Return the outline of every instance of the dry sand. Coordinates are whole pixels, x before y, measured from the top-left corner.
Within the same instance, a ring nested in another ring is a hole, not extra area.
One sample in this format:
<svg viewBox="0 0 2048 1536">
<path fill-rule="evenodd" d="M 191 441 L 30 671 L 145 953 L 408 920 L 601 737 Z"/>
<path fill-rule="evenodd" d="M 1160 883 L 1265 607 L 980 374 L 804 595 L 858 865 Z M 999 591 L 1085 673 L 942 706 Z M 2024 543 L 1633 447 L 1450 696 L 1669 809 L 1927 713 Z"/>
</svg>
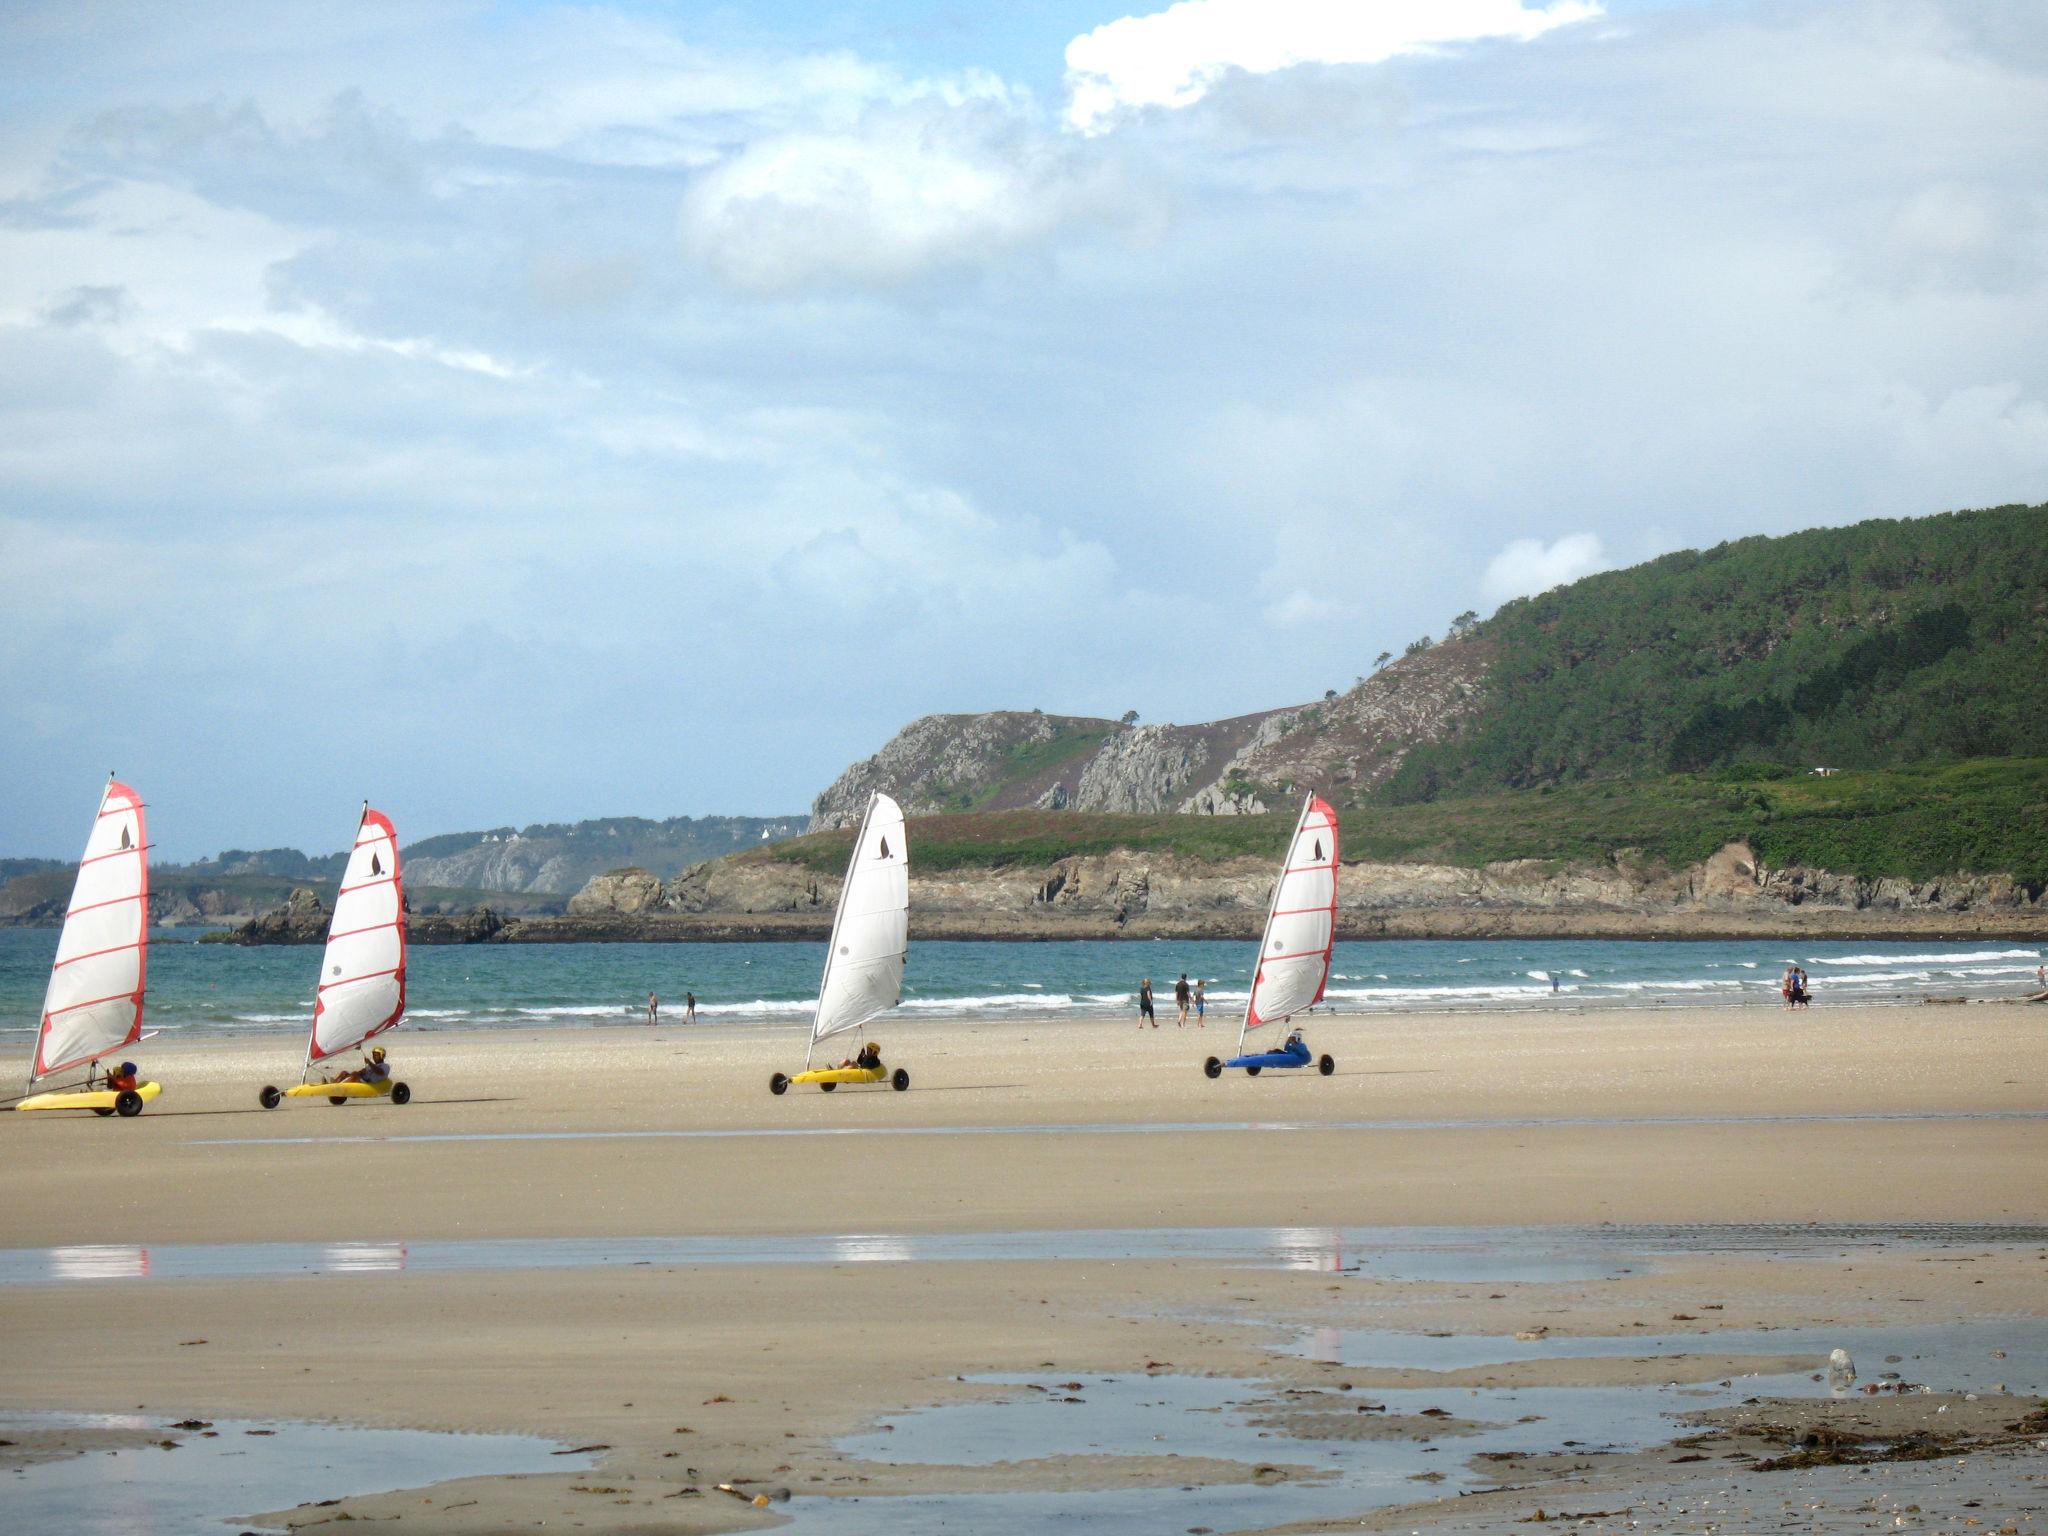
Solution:
<svg viewBox="0 0 2048 1536">
<path fill-rule="evenodd" d="M 1099 1020 L 885 1021 L 876 1030 L 912 1090 L 767 1093 L 767 1077 L 803 1055 L 792 1031 L 746 1028 L 397 1034 L 391 1048 L 414 1103 L 255 1105 L 262 1082 L 297 1080 L 290 1041 L 153 1040 L 142 1059 L 167 1092 L 140 1120 L 0 1117 L 0 1246 L 1046 1230 L 1146 1227 L 2048 1221 L 2047 1097 L 2040 1086 L 2048 1020 L 2038 1008 L 1987 1006 L 1389 1016 L 1314 1021 L 1310 1037 L 1340 1071 L 1203 1078 L 1198 1063 L 1233 1035 Z M 782 1511 L 682 1491 L 740 1478 L 805 1493 L 1087 1488 L 1246 1481 L 1253 1463 L 1168 1457 L 1160 1446 L 975 1469 L 882 1465 L 841 1454 L 833 1439 L 916 1406 L 983 1395 L 976 1373 L 1165 1371 L 1323 1384 L 1333 1368 L 1272 1353 L 1297 1327 L 1377 1326 L 1504 1333 L 1535 1324 L 1575 1335 L 1689 1329 L 2048 1316 L 2048 1264 L 2037 1247 L 2006 1243 L 1958 1254 L 1910 1246 L 1791 1261 L 1709 1252 L 1616 1278 L 1537 1284 L 1431 1284 L 1175 1261 L 683 1266 L 132 1282 L 0 1288 L 0 1406 L 528 1432 L 606 1448 L 598 1473 L 473 1481 L 345 1502 L 340 1511 L 417 1530 L 710 1531 L 776 1523 Z M 1646 1500 L 1647 1463 L 1485 1499 L 1502 1525 L 1537 1508 L 1600 1509 L 1604 1475 Z M 1670 1379 L 1670 1366 L 1601 1358 L 1494 1369 L 1491 1382 Z M 1979 1459 L 2016 1520 L 2041 1507 L 2024 1448 Z M 1469 1499 L 1370 1518 L 1389 1527 L 1490 1529 Z M 1670 1490 L 1701 1473 L 1666 1461 L 1653 1486 L 1665 1529 L 1695 1529 Z M 1703 1339 L 1701 1372 L 1736 1370 Z M 1348 1371 L 1355 1386 L 1413 1383 Z M 1282 1442 L 1266 1458 L 1293 1476 Z"/>
</svg>

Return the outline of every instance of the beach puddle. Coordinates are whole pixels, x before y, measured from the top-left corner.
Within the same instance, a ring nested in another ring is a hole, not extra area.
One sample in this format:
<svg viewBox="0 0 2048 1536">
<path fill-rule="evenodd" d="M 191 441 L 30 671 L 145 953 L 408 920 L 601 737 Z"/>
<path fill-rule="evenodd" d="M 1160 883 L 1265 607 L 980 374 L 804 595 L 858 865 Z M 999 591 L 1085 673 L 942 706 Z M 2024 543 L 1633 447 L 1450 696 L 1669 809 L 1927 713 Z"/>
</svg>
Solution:
<svg viewBox="0 0 2048 1536">
<path fill-rule="evenodd" d="M 2025 1394 L 2048 1393 L 2048 1319 L 2013 1318 L 1982 1322 L 1871 1327 L 1809 1326 L 1656 1335 L 1519 1338 L 1501 1335 L 1440 1335 L 1373 1329 L 1313 1329 L 1304 1332 L 1288 1351 L 1315 1361 L 1368 1370 L 1459 1372 L 1538 1361 L 1702 1357 L 1802 1356 L 1814 1360 L 1813 1371 L 1822 1371 L 1831 1349 L 1846 1349 L 1859 1372 L 1857 1387 L 1884 1382 L 1885 1376 L 1942 1390 L 1986 1392 L 1998 1387 Z"/>
<path fill-rule="evenodd" d="M 1567 1448 L 1583 1453 L 1641 1450 L 1683 1433 L 1674 1415 L 1740 1403 L 1745 1398 L 1812 1391 L 1802 1373 L 1731 1377 L 1727 1385 L 1559 1388 L 1347 1390 L 1165 1375 L 975 1378 L 1010 1390 L 999 1400 L 952 1405 L 901 1415 L 838 1444 L 870 1462 L 978 1466 L 1097 1456 L 1214 1458 L 1243 1464 L 1247 1481 L 1044 1493 L 963 1494 L 801 1500 L 790 1508 L 803 1532 L 889 1530 L 906 1533 L 991 1529 L 1022 1533 L 1102 1529 L 1172 1536 L 1200 1527 L 1229 1531 L 1345 1516 L 1491 1485 L 1500 1463 Z"/>
<path fill-rule="evenodd" d="M 1882 1226 L 1757 1224 L 1559 1228 L 1177 1228 L 922 1234 L 867 1233 L 666 1237 L 489 1239 L 394 1242 L 90 1245 L 0 1250 L 0 1286 L 257 1278 L 329 1274 L 501 1272 L 560 1268 L 815 1265 L 853 1263 L 1186 1261 L 1249 1268 L 1290 1269 L 1407 1282 L 1541 1284 L 1594 1280 L 1653 1267 L 1658 1257 L 1734 1252 L 1812 1259 L 1899 1246 L 2048 1246 L 2048 1228 L 2020 1225 L 1923 1223 Z"/>
<path fill-rule="evenodd" d="M 995 1376 L 972 1379 L 1000 1396 L 900 1414 L 837 1443 L 867 1463 L 1015 1469 L 1017 1462 L 1059 1466 L 1067 1458 L 1142 1458 L 1143 1473 L 1119 1480 L 1110 1461 L 1071 1461 L 1063 1474 L 1076 1482 L 1155 1481 L 1162 1457 L 1230 1461 L 1244 1467 L 1245 1481 L 1154 1485 L 1086 1490 L 798 1500 L 791 1508 L 801 1532 L 832 1533 L 886 1528 L 903 1534 L 995 1528 L 1026 1535 L 1086 1528 L 1174 1536 L 1199 1528 L 1228 1531 L 1347 1516 L 1513 1481 L 1516 1461 L 1563 1451 L 1576 1457 L 1649 1450 L 1689 1432 L 1680 1415 L 1735 1406 L 1751 1398 L 1816 1398 L 1828 1390 L 1813 1379 L 1834 1347 L 1848 1348 L 1869 1384 L 1888 1372 L 1940 1391 L 2038 1390 L 2048 1372 L 2048 1324 L 2032 1319 L 1926 1327 L 1753 1330 L 1642 1339 L 1436 1338 L 1363 1329 L 1307 1340 L 1302 1353 L 1339 1338 L 1347 1366 L 1449 1371 L 1513 1361 L 1744 1355 L 1810 1358 L 1813 1368 L 1630 1385 L 1480 1387 L 1433 1385 L 1386 1388 L 1329 1380 L 1306 1384 L 1164 1374 Z"/>
<path fill-rule="evenodd" d="M 284 1530 L 283 1524 L 261 1527 L 247 1524 L 248 1514 L 364 1494 L 418 1488 L 462 1478 L 587 1470 L 593 1463 L 586 1455 L 558 1455 L 556 1444 L 533 1437 L 371 1429 L 292 1422 L 186 1421 L 198 1428 L 177 1428 L 154 1416 L 0 1413 L 0 1437 L 51 1441 L 75 1434 L 84 1452 L 0 1469 L 0 1498 L 11 1529 L 82 1536 L 161 1536 L 227 1528 Z"/>
</svg>

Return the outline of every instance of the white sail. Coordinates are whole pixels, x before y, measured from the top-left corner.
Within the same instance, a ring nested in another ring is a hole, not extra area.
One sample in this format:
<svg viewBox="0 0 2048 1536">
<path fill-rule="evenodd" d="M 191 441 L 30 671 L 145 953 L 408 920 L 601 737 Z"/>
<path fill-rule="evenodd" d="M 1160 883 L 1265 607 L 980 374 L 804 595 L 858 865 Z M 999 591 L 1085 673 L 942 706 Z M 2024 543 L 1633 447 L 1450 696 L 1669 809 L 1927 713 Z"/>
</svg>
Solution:
<svg viewBox="0 0 2048 1536">
<path fill-rule="evenodd" d="M 308 1053 L 309 1063 L 351 1049 L 401 1021 L 405 1007 L 406 925 L 397 841 L 390 819 L 366 806 L 336 899 L 322 961 Z"/>
<path fill-rule="evenodd" d="M 817 1005 L 812 1043 L 855 1028 L 899 1003 L 907 948 L 908 856 L 903 813 L 893 798 L 878 793 L 872 800 L 855 843 L 836 914 Z"/>
<path fill-rule="evenodd" d="M 47 990 L 30 1081 L 91 1061 L 134 1042 L 141 1036 L 147 965 L 148 879 L 144 804 L 133 789 L 109 779 L 82 857 Z"/>
<path fill-rule="evenodd" d="M 1325 800 L 1309 795 L 1281 868 L 1260 950 L 1242 1032 L 1284 1020 L 1321 999 L 1327 979 L 1334 937 L 1339 833 L 1335 813 Z"/>
</svg>

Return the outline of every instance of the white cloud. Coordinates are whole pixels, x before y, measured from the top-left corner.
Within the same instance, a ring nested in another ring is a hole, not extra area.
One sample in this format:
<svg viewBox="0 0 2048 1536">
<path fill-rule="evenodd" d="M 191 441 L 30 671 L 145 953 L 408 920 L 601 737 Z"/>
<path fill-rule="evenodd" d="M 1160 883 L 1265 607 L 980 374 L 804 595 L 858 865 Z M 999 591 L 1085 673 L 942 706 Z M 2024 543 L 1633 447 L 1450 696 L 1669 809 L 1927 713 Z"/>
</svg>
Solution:
<svg viewBox="0 0 2048 1536">
<path fill-rule="evenodd" d="M 1110 211 L 1113 191 L 1107 178 L 1080 161 L 1075 150 L 1034 134 L 1027 121 L 1001 104 L 926 104 L 877 110 L 853 127 L 781 134 L 756 140 L 696 180 L 682 207 L 682 233 L 686 250 L 732 288 L 758 294 L 783 294 L 810 287 L 887 289 L 924 275 L 968 270 L 1008 250 L 1041 242 L 1070 219 Z"/>
<path fill-rule="evenodd" d="M 1066 51 L 1070 122 L 1083 130 L 1094 129 L 1123 108 L 1187 105 L 1199 99 L 1231 69 L 1261 75 L 1301 64 L 1368 64 L 1457 44 L 1493 39 L 1529 40 L 1553 29 L 1603 14 L 1596 0 L 1559 0 L 1533 9 L 1523 0 L 1181 0 L 1163 11 L 1121 18 L 1073 39 Z"/>
<path fill-rule="evenodd" d="M 1547 591 L 1607 567 L 1608 562 L 1600 537 L 1590 532 L 1563 536 L 1547 545 L 1538 539 L 1520 539 L 1510 542 L 1488 564 L 1482 583 L 1486 595 L 1496 603 Z"/>
</svg>

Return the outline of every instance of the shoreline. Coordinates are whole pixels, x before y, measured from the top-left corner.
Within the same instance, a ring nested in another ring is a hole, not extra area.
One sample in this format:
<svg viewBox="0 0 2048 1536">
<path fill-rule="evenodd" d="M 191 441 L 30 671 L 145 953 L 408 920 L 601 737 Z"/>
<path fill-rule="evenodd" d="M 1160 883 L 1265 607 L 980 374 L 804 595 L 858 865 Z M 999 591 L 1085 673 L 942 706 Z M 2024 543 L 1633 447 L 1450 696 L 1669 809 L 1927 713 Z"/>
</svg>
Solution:
<svg viewBox="0 0 2048 1536">
<path fill-rule="evenodd" d="M 2048 942 L 2048 910 L 2022 913 L 1864 913 L 1810 908 L 1797 918 L 1787 914 L 1697 913 L 1644 914 L 1608 909 L 1510 910 L 1440 908 L 1398 912 L 1338 912 L 1336 941 L 1520 939 L 1708 942 L 1758 939 L 1968 942 L 1977 941 Z M 830 911 L 818 915 L 788 914 L 516 917 L 485 925 L 476 914 L 412 916 L 408 942 L 431 945 L 588 943 L 825 942 L 831 931 Z M 1243 911 L 1170 917 L 1020 916 L 1009 914 L 913 913 L 913 938 L 925 942 L 1147 942 L 1154 940 L 1258 941 L 1265 914 Z M 317 943 L 318 936 L 299 939 L 220 939 L 207 942 Z"/>
</svg>

